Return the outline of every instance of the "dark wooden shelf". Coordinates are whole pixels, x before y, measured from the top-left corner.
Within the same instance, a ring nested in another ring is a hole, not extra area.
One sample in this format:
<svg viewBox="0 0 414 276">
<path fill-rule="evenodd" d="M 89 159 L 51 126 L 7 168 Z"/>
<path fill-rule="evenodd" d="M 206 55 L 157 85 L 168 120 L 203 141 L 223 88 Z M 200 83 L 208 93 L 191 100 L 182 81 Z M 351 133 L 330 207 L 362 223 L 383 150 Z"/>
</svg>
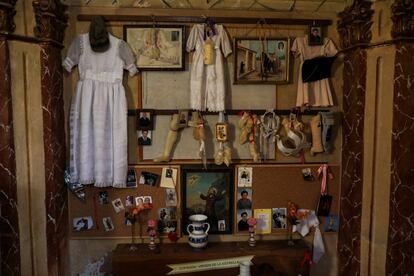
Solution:
<svg viewBox="0 0 414 276">
<path fill-rule="evenodd" d="M 307 266 L 301 267 L 300 263 L 303 258 L 305 251 L 310 249 L 303 240 L 295 240 L 295 246 L 288 246 L 287 240 L 267 241 L 257 241 L 256 247 L 250 247 L 246 241 L 244 242 L 231 242 L 209 243 L 206 248 L 200 251 L 194 252 L 190 246 L 186 243 L 182 243 L 174 244 L 170 243 L 161 245 L 154 251 L 149 250 L 147 244 L 138 244 L 138 250 L 134 251 L 129 251 L 129 244 L 119 244 L 113 253 L 112 262 L 114 276 L 121 275 L 133 275 L 138 271 L 143 275 L 150 275 L 152 276 L 165 275 L 170 271 L 169 264 L 178 264 L 210 260 L 231 258 L 236 257 L 254 255 L 252 271 L 254 276 L 261 264 L 266 263 L 271 266 L 282 275 L 309 275 L 309 269 Z M 219 276 L 238 275 L 239 267 L 226 269 L 205 271 L 194 273 L 194 275 L 212 275 Z"/>
<path fill-rule="evenodd" d="M 268 110 L 262 109 L 256 109 L 252 110 L 244 109 L 246 110 L 240 109 L 231 109 L 233 110 L 228 110 L 224 113 L 227 115 L 237 115 L 244 111 L 248 111 L 254 114 L 260 115 L 265 113 Z M 307 109 L 303 111 L 298 113 L 300 115 L 316 115 L 320 112 L 322 112 L 331 111 L 327 108 L 328 109 Z M 165 109 L 162 110 L 158 109 L 154 110 L 154 115 L 167 115 L 178 114 L 179 110 L 175 110 L 173 109 L 169 110 Z M 280 110 L 274 109 L 275 114 L 280 115 L 288 115 L 293 111 L 291 110 L 285 109 L 287 110 Z M 128 112 L 128 116 L 136 116 L 139 111 L 139 109 L 133 110 L 135 109 L 129 109 Z M 207 111 L 205 112 L 200 112 L 204 115 L 216 115 L 219 113 L 217 112 L 211 112 Z"/>
</svg>

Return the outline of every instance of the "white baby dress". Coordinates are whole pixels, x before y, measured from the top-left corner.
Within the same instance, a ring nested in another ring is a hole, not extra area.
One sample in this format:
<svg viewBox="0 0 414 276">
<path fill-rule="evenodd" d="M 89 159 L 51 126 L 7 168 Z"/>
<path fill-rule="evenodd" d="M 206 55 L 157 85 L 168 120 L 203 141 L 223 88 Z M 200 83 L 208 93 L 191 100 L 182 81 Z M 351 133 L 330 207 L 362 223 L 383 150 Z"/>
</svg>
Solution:
<svg viewBox="0 0 414 276">
<path fill-rule="evenodd" d="M 224 58 L 228 56 L 232 51 L 230 42 L 226 32 L 222 25 L 214 25 L 216 32 L 214 36 L 210 37 L 214 44 L 215 51 L 215 55 L 213 64 L 207 65 L 204 64 L 204 50 L 205 24 L 195 24 L 192 29 L 188 38 L 186 47 L 188 52 L 195 50 L 192 60 L 190 89 L 191 89 L 190 103 L 192 109 L 197 110 L 204 111 L 207 109 L 214 112 L 224 111 L 225 107 L 225 83 L 224 62 Z"/>
<path fill-rule="evenodd" d="M 313 82 L 303 83 L 302 78 L 302 65 L 305 60 L 314 58 L 320 56 L 325 56 L 330 57 L 337 54 L 337 50 L 333 42 L 329 38 L 325 38 L 323 45 L 317 46 L 309 46 L 307 36 L 296 38 L 291 49 L 294 53 L 295 57 L 300 57 L 301 65 L 300 63 L 298 82 L 297 97 L 296 106 L 300 107 L 304 105 L 307 106 L 318 106 L 325 107 L 334 105 L 331 91 L 329 81 L 327 78 Z"/>
<path fill-rule="evenodd" d="M 117 187 L 125 187 L 127 174 L 127 106 L 125 92 L 122 82 L 124 69 L 128 70 L 132 76 L 137 72 L 134 56 L 127 43 L 109 34 L 110 48 L 102 53 L 93 52 L 90 46 L 88 34 L 82 34 L 73 41 L 68 51 L 68 54 L 62 65 L 69 72 L 78 63 L 80 78 L 72 102 L 70 112 L 70 178 L 72 183 L 93 184 L 98 187 L 112 186 Z"/>
</svg>

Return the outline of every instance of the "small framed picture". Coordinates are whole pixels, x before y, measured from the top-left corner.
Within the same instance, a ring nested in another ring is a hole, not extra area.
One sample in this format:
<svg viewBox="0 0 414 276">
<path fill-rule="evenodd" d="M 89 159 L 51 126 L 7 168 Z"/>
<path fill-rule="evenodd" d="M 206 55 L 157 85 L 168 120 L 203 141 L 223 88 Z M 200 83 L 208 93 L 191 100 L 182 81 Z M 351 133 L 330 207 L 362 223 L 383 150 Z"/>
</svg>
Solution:
<svg viewBox="0 0 414 276">
<path fill-rule="evenodd" d="M 93 221 L 91 216 L 87 216 L 89 217 L 78 217 L 73 219 L 73 230 L 76 231 L 90 230 L 93 226 Z"/>
<path fill-rule="evenodd" d="M 308 41 L 308 45 L 312 46 L 319 45 L 323 45 L 324 41 L 323 33 L 323 29 L 322 26 L 312 25 L 310 25 L 309 28 Z"/>
<path fill-rule="evenodd" d="M 330 215 L 325 217 L 324 231 L 327 232 L 336 232 L 337 230 L 338 221 L 337 220 L 337 216 L 336 214 L 332 214 Z"/>
<path fill-rule="evenodd" d="M 134 196 L 131 195 L 127 195 L 129 196 L 126 196 L 125 202 L 125 206 L 127 207 L 132 206 L 136 205 L 135 204 Z"/>
<path fill-rule="evenodd" d="M 161 233 L 168 233 L 172 231 L 176 231 L 177 223 L 176 207 L 170 207 L 168 208 L 162 208 L 158 209 L 158 227 Z"/>
<path fill-rule="evenodd" d="M 252 189 L 250 188 L 238 188 L 237 190 L 239 198 L 237 202 L 237 210 L 250 209 L 252 209 L 252 200 L 251 202 Z"/>
<path fill-rule="evenodd" d="M 142 130 L 138 131 L 138 145 L 142 145 L 145 146 L 150 145 L 152 144 L 151 137 L 152 134 L 150 130 Z"/>
<path fill-rule="evenodd" d="M 226 142 L 228 139 L 228 125 L 225 123 L 217 123 L 215 126 L 215 136 L 217 141 L 220 142 Z"/>
<path fill-rule="evenodd" d="M 150 196 L 144 196 L 144 204 L 151 204 L 152 202 L 152 197 Z"/>
<path fill-rule="evenodd" d="M 218 220 L 218 231 L 226 231 L 226 221 L 224 220 Z"/>
<path fill-rule="evenodd" d="M 183 110 L 179 111 L 179 127 L 186 127 L 188 122 L 188 110 Z"/>
<path fill-rule="evenodd" d="M 103 217 L 103 219 L 102 219 L 104 227 L 106 232 L 111 231 L 115 230 L 114 229 L 114 226 L 111 218 L 109 217 Z"/>
<path fill-rule="evenodd" d="M 153 118 L 154 110 L 150 109 L 139 109 L 137 113 L 137 130 L 153 130 L 154 125 L 153 121 Z"/>
</svg>

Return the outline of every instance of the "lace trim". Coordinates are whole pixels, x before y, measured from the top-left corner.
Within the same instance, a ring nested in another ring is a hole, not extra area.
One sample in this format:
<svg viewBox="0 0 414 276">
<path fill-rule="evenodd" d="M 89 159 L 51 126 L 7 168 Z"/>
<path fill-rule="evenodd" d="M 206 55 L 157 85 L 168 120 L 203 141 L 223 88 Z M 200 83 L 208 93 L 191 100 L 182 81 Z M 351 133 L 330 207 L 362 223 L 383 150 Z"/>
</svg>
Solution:
<svg viewBox="0 0 414 276">
<path fill-rule="evenodd" d="M 83 185 L 90 185 L 94 184 L 95 187 L 108 187 L 112 186 L 118 188 L 125 188 L 126 186 L 126 181 L 124 182 L 116 182 L 118 181 L 112 182 L 95 182 L 95 180 L 93 179 L 89 179 L 89 180 L 71 181 L 73 183 L 79 183 Z"/>
<path fill-rule="evenodd" d="M 62 65 L 65 69 L 67 72 L 71 72 L 72 69 L 74 65 L 74 62 L 68 57 L 66 57 L 62 64 Z"/>
<path fill-rule="evenodd" d="M 132 76 L 134 76 L 137 72 L 138 74 L 138 70 L 136 66 L 134 65 L 136 64 L 131 64 L 129 65 L 128 65 L 125 69 L 129 71 L 129 75 Z"/>
</svg>

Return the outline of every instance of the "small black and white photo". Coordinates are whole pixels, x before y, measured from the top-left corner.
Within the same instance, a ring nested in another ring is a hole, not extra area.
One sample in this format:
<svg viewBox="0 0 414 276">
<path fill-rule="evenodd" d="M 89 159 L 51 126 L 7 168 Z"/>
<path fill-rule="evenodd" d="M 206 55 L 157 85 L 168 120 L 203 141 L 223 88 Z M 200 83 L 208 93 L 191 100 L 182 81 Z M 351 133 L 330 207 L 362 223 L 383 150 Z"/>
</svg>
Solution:
<svg viewBox="0 0 414 276">
<path fill-rule="evenodd" d="M 272 228 L 275 229 L 286 229 L 287 227 L 287 208 L 272 208 Z"/>
<path fill-rule="evenodd" d="M 149 130 L 139 130 L 138 132 L 137 130 L 138 136 L 138 145 L 140 145 L 147 146 L 152 144 L 152 142 L 151 138 L 152 132 Z"/>
<path fill-rule="evenodd" d="M 134 206 L 135 204 L 134 196 L 130 195 L 129 195 L 127 196 L 126 197 L 125 202 L 125 206 L 127 207 Z"/>
<path fill-rule="evenodd" d="M 252 209 L 252 189 L 250 188 L 238 188 L 237 190 L 239 198 L 237 202 L 237 208 L 238 210 L 247 209 Z"/>
<path fill-rule="evenodd" d="M 177 199 L 175 189 L 170 188 L 166 188 L 168 189 L 165 189 L 166 197 L 166 206 L 177 206 Z"/>
<path fill-rule="evenodd" d="M 172 231 L 174 232 L 176 229 L 177 225 L 177 221 L 176 208 L 170 207 L 168 208 L 159 208 L 158 211 L 158 228 L 161 233 L 168 233 Z"/>
<path fill-rule="evenodd" d="M 99 203 L 102 205 L 107 204 L 109 203 L 109 199 L 108 192 L 106 191 L 100 191 L 98 195 Z"/>
<path fill-rule="evenodd" d="M 160 176 L 154 173 L 143 171 L 142 173 L 141 171 L 140 181 L 139 179 L 139 184 L 143 184 L 152 186 L 156 186 L 158 182 L 159 177 Z"/>
<path fill-rule="evenodd" d="M 153 110 L 149 110 L 147 109 L 145 110 L 143 109 L 138 112 L 137 125 L 137 130 L 152 130 L 153 128 Z"/>
<path fill-rule="evenodd" d="M 173 174 L 173 170 L 169 168 L 166 169 L 165 177 L 168 178 L 172 178 Z"/>
<path fill-rule="evenodd" d="M 78 217 L 73 219 L 73 230 L 75 231 L 79 231 L 90 230 L 93 226 L 93 221 L 91 216 L 86 216 L 88 217 Z"/>
<path fill-rule="evenodd" d="M 125 209 L 120 198 L 118 198 L 114 200 L 113 199 L 112 204 L 116 213 L 118 213 Z"/>
<path fill-rule="evenodd" d="M 218 231 L 226 231 L 226 221 L 224 220 L 218 220 L 218 226 L 217 224 Z"/>
<path fill-rule="evenodd" d="M 311 168 L 306 168 L 302 169 L 302 175 L 304 180 L 307 181 L 312 181 L 314 180 L 314 176 L 313 176 Z"/>
<path fill-rule="evenodd" d="M 106 232 L 111 231 L 115 230 L 114 229 L 114 227 L 111 217 L 103 217 L 103 219 L 102 219 L 104 227 Z"/>
<path fill-rule="evenodd" d="M 251 187 L 252 185 L 252 178 L 253 168 L 251 167 L 239 167 L 238 170 L 238 187 Z"/>
<path fill-rule="evenodd" d="M 177 174 L 178 170 L 176 168 L 164 167 L 162 170 L 160 185 L 160 187 L 167 188 L 175 188 L 177 179 Z"/>
<path fill-rule="evenodd" d="M 144 204 L 152 204 L 152 197 L 150 196 L 146 196 L 142 197 L 144 198 Z"/>
<path fill-rule="evenodd" d="M 188 111 L 186 110 L 182 110 L 180 111 L 179 112 L 179 127 L 186 127 L 188 122 Z"/>
<path fill-rule="evenodd" d="M 127 179 L 126 187 L 129 188 L 137 187 L 136 177 L 136 173 L 134 168 L 130 168 L 129 170 L 128 168 Z"/>
<path fill-rule="evenodd" d="M 137 197 L 135 198 L 136 206 L 140 206 L 144 204 L 144 197 L 142 196 Z"/>
</svg>

